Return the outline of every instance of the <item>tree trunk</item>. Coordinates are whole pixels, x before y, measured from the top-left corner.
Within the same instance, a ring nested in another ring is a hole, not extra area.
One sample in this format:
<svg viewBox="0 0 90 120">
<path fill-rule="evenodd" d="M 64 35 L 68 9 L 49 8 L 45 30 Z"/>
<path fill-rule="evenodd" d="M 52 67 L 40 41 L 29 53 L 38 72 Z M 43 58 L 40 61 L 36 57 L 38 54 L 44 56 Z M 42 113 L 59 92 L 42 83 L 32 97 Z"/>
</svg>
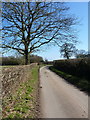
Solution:
<svg viewBox="0 0 90 120">
<path fill-rule="evenodd" d="M 69 59 L 69 56 L 67 56 L 67 59 Z"/>
<path fill-rule="evenodd" d="M 28 63 L 28 51 L 26 51 L 25 54 L 25 65 L 29 64 Z"/>
<path fill-rule="evenodd" d="M 65 50 L 66 58 L 69 59 L 69 53 L 66 51 Z"/>
</svg>

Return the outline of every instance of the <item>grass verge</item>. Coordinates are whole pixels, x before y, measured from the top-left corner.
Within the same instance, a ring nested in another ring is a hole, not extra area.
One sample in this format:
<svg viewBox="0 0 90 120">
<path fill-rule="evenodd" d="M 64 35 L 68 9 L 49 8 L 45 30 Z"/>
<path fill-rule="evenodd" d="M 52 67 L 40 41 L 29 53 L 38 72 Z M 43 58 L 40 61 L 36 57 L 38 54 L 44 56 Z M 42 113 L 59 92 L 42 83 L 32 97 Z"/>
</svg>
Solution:
<svg viewBox="0 0 90 120">
<path fill-rule="evenodd" d="M 70 83 L 74 85 L 82 91 L 83 91 L 89 94 L 90 96 L 90 83 L 88 82 L 89 81 L 83 78 L 80 78 L 66 73 L 59 70 L 58 70 L 52 66 L 51 66 L 48 68 L 63 78 Z"/>
<path fill-rule="evenodd" d="M 3 119 L 1 120 L 8 120 L 13 119 L 17 120 L 27 118 L 35 118 L 35 113 L 36 115 L 35 111 L 36 99 L 37 90 L 38 86 L 37 87 L 38 83 L 38 71 L 39 67 L 38 66 L 34 67 L 31 71 L 30 69 L 29 74 L 27 81 L 24 82 L 20 84 L 20 86 L 15 93 L 15 94 L 12 95 L 8 98 L 6 98 L 6 102 L 4 99 L 5 102 L 2 104 L 4 105 L 3 112 Z"/>
</svg>

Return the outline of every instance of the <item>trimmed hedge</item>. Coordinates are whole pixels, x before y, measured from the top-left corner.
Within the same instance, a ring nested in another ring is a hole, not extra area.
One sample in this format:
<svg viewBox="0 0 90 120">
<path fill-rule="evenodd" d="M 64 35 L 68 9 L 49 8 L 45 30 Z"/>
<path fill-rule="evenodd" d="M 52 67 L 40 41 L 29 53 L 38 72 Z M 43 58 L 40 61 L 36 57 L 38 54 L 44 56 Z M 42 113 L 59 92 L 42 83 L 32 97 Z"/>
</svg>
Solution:
<svg viewBox="0 0 90 120">
<path fill-rule="evenodd" d="M 90 80 L 90 75 L 89 77 L 90 69 L 90 58 L 87 58 L 83 59 L 77 59 L 63 60 L 58 60 L 54 61 L 53 65 L 54 67 L 55 68 L 62 71 L 67 73 L 81 78 Z"/>
</svg>

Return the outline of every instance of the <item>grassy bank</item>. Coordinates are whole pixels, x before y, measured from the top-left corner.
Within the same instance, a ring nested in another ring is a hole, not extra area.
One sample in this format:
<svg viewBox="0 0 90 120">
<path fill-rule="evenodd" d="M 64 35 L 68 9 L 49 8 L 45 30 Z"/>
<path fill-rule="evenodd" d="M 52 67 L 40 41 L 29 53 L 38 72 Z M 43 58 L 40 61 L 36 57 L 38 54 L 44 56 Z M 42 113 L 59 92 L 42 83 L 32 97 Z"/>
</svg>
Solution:
<svg viewBox="0 0 90 120">
<path fill-rule="evenodd" d="M 19 87 L 15 93 L 16 94 L 11 95 L 9 98 L 5 98 L 7 99 L 3 101 L 3 120 L 9 120 L 13 118 L 13 119 L 17 120 L 27 118 L 35 118 L 35 113 L 36 115 L 35 111 L 36 103 L 36 97 L 38 86 L 37 87 L 38 83 L 38 71 L 39 67 L 37 67 L 39 66 L 35 67 L 29 72 L 29 76 L 25 82 L 21 83 Z"/>
<path fill-rule="evenodd" d="M 70 74 L 68 74 L 59 70 L 58 70 L 52 66 L 48 68 L 50 68 L 50 70 L 51 70 L 66 80 L 70 83 L 74 85 L 80 89 L 82 91 L 84 91 L 90 95 L 90 82 L 89 84 L 87 79 L 83 79 L 72 75 Z"/>
</svg>

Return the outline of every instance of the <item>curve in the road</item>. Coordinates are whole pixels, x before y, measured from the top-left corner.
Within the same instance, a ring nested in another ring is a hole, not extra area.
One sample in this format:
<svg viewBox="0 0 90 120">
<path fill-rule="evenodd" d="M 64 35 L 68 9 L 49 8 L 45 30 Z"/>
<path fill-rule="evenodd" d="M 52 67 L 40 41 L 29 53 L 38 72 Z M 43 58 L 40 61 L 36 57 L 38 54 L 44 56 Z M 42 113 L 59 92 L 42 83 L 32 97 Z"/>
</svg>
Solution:
<svg viewBox="0 0 90 120">
<path fill-rule="evenodd" d="M 87 95 L 80 91 L 72 85 L 67 83 L 66 81 L 48 69 L 48 67 L 42 67 L 40 70 L 40 86 L 43 86 L 40 89 L 40 104 L 41 108 L 40 109 L 41 113 L 40 118 L 88 118 L 88 95 Z"/>
</svg>

